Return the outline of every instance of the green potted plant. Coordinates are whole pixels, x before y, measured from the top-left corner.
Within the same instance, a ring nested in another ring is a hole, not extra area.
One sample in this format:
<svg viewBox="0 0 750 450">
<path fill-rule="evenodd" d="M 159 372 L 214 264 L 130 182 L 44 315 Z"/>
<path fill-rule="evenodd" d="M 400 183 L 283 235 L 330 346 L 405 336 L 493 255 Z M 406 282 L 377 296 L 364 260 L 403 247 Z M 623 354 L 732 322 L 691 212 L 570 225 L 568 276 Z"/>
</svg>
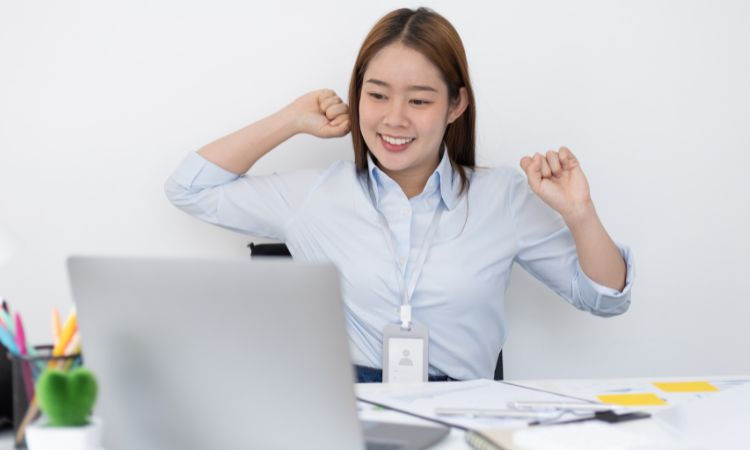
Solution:
<svg viewBox="0 0 750 450">
<path fill-rule="evenodd" d="M 39 377 L 36 384 L 36 400 L 44 416 L 42 420 L 30 426 L 25 433 L 28 450 L 90 450 L 99 449 L 101 437 L 101 425 L 91 417 L 98 391 L 96 379 L 91 371 L 83 367 L 78 367 L 68 371 L 52 368 L 46 369 Z"/>
</svg>

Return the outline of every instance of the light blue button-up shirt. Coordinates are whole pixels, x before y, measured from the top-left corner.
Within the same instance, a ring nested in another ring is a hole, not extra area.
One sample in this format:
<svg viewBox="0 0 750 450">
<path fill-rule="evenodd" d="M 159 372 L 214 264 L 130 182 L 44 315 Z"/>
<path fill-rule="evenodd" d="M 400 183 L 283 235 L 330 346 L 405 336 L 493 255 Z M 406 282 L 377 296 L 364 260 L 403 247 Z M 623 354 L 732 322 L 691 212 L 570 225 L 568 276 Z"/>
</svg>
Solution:
<svg viewBox="0 0 750 450">
<path fill-rule="evenodd" d="M 352 162 L 339 161 L 322 170 L 304 170 L 265 176 L 237 175 L 220 168 L 195 153 L 190 153 L 165 184 L 166 193 L 173 204 L 199 219 L 240 232 L 285 241 L 295 260 L 333 263 L 339 271 L 353 364 L 382 367 L 382 330 L 386 324 L 399 323 L 399 309 L 403 296 L 400 286 L 407 286 L 436 207 L 445 208 L 411 300 L 413 320 L 430 328 L 429 364 L 430 372 L 460 379 L 492 378 L 496 361 L 506 338 L 504 297 L 514 262 L 518 264 L 577 308 L 601 316 L 619 315 L 628 309 L 633 275 L 632 259 L 628 247 L 618 246 L 627 264 L 626 286 L 621 292 L 599 285 L 588 278 L 579 265 L 574 242 L 561 217 L 530 191 L 524 175 L 507 167 L 469 171 L 470 188 L 461 195 L 459 178 L 445 154 L 420 195 L 408 199 L 399 186 L 370 160 L 368 174 L 357 174 Z M 393 246 L 387 244 L 381 213 L 392 237 Z"/>
</svg>

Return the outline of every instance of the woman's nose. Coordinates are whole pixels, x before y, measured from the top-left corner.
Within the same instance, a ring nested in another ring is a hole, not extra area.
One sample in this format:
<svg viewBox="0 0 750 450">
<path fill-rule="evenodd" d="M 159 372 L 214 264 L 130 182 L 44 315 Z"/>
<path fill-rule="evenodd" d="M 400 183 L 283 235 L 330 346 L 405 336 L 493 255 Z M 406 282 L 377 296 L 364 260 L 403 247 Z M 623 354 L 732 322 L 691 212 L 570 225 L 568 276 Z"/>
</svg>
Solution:
<svg viewBox="0 0 750 450">
<path fill-rule="evenodd" d="M 408 125 L 408 120 L 404 106 L 399 102 L 391 102 L 389 105 L 384 118 L 384 125 L 395 127 L 403 127 Z"/>
</svg>

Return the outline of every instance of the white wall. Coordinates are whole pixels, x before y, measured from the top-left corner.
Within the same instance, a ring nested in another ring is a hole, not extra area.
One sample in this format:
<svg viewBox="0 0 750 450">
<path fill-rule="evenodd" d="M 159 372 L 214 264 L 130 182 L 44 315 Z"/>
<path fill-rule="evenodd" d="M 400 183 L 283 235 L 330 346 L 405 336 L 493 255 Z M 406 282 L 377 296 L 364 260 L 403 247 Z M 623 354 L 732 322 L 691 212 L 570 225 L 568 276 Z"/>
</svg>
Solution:
<svg viewBox="0 0 750 450">
<path fill-rule="evenodd" d="M 581 158 L 601 217 L 616 240 L 630 244 L 636 255 L 637 277 L 631 310 L 621 318 L 601 319 L 574 310 L 519 269 L 509 293 L 510 335 L 505 354 L 508 377 L 549 377 L 750 373 L 750 296 L 745 285 L 750 267 L 750 217 L 748 213 L 750 128 L 750 4 L 742 1 L 550 1 L 426 2 L 451 20 L 465 39 L 478 101 L 479 160 L 482 165 L 516 165 L 522 155 L 567 145 Z M 29 2 L 2 0 L 0 7 L 0 220 L 14 230 L 21 244 L 17 257 L 0 269 L 0 290 L 25 317 L 33 341 L 49 341 L 49 308 L 71 305 L 63 260 L 71 253 L 151 255 L 243 255 L 249 238 L 203 224 L 170 207 L 162 192 L 163 182 L 185 153 L 277 109 L 308 90 L 329 86 L 344 96 L 356 51 L 369 27 L 384 13 L 403 4 L 347 1 L 288 2 L 192 1 L 47 1 Z M 311 165 L 324 166 L 336 158 L 350 158 L 350 139 L 326 141 L 297 136 L 255 166 L 258 173 Z"/>
</svg>

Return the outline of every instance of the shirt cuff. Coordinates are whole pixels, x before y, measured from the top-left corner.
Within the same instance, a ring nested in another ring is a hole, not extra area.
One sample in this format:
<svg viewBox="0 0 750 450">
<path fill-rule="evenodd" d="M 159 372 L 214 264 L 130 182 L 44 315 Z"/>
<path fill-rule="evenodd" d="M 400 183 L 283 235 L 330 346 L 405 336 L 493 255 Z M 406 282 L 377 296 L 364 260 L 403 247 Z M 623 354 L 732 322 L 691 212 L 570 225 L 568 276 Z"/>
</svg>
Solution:
<svg viewBox="0 0 750 450">
<path fill-rule="evenodd" d="M 626 264 L 626 281 L 622 292 L 600 284 L 590 279 L 585 273 L 581 267 L 579 262 L 577 262 L 577 276 L 573 288 L 579 291 L 580 298 L 592 314 L 605 317 L 617 315 L 624 313 L 629 308 L 631 293 L 631 289 L 634 278 L 634 261 L 629 247 L 617 245 L 618 249 Z"/>
<path fill-rule="evenodd" d="M 230 182 L 239 177 L 239 175 L 230 172 L 207 160 L 196 152 L 191 152 L 184 159 L 172 175 L 173 180 L 187 189 L 212 187 Z"/>
</svg>

